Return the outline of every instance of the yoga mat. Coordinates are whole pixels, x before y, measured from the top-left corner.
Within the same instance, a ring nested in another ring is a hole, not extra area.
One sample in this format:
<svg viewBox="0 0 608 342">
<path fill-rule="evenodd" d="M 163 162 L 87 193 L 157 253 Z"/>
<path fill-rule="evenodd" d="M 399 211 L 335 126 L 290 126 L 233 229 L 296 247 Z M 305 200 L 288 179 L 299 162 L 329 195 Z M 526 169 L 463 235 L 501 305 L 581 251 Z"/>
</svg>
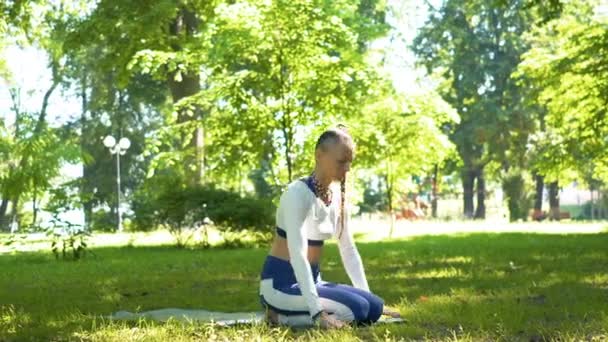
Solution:
<svg viewBox="0 0 608 342">
<path fill-rule="evenodd" d="M 142 319 L 147 319 L 161 322 L 165 322 L 171 319 L 172 320 L 183 322 L 207 322 L 216 324 L 222 326 L 230 326 L 242 324 L 259 324 L 264 322 L 264 312 L 227 312 L 211 311 L 199 309 L 190 309 L 166 308 L 162 309 L 133 313 L 128 311 L 118 311 L 107 318 L 113 320 L 123 320 L 130 321 Z M 405 323 L 406 321 L 402 318 L 395 318 L 386 316 L 382 316 L 376 324 L 384 324 Z"/>
</svg>

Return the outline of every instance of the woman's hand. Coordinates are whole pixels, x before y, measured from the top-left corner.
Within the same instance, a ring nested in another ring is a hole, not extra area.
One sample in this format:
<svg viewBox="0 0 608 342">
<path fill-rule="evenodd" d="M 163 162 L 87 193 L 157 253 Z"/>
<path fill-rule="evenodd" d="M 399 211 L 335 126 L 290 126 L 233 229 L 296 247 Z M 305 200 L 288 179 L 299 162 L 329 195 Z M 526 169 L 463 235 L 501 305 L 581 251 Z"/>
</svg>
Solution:
<svg viewBox="0 0 608 342">
<path fill-rule="evenodd" d="M 393 318 L 400 318 L 401 316 L 399 312 L 398 311 L 386 306 L 384 306 L 383 311 L 383 315 L 385 315 L 389 316 Z"/>
<path fill-rule="evenodd" d="M 343 328 L 346 324 L 346 323 L 331 316 L 325 312 L 322 312 L 319 317 L 319 324 L 321 328 L 328 329 L 338 329 Z"/>
</svg>

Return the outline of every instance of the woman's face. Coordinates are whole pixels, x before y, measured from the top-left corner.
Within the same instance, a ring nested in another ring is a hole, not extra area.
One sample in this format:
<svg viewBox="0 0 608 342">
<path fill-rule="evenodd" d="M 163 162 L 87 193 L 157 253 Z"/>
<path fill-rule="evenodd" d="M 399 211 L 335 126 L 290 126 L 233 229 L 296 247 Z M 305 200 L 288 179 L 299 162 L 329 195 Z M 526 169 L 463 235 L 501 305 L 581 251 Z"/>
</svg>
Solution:
<svg viewBox="0 0 608 342">
<path fill-rule="evenodd" d="M 344 179 L 347 173 L 350 169 L 354 154 L 353 147 L 342 141 L 330 145 L 325 149 L 319 149 L 317 152 L 317 161 L 318 165 L 326 176 L 331 178 L 332 181 L 338 181 Z"/>
</svg>

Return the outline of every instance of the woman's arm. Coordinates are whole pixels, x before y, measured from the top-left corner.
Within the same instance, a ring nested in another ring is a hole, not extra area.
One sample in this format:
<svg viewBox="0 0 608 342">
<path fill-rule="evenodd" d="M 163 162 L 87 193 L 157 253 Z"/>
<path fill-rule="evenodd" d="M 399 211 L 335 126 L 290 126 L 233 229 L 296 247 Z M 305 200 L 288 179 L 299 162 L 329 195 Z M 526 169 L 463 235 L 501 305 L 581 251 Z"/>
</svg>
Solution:
<svg viewBox="0 0 608 342">
<path fill-rule="evenodd" d="M 292 184 L 282 196 L 280 202 L 280 208 L 283 220 L 283 228 L 286 232 L 287 243 L 290 258 L 290 262 L 294 270 L 295 276 L 301 290 L 302 295 L 306 301 L 311 317 L 316 316 L 322 309 L 308 258 L 308 242 L 305 230 L 303 225 L 310 210 L 314 202 L 310 200 L 310 195 L 307 193 L 308 189 L 299 186 L 299 184 Z"/>
<path fill-rule="evenodd" d="M 344 208 L 344 226 L 342 232 L 340 233 L 340 226 L 337 227 L 338 235 L 341 234 L 338 241 L 339 250 L 344 267 L 354 287 L 364 290 L 369 292 L 369 286 L 366 277 L 362 261 L 358 251 L 355 245 L 353 237 L 349 229 L 350 217 L 346 208 Z"/>
</svg>

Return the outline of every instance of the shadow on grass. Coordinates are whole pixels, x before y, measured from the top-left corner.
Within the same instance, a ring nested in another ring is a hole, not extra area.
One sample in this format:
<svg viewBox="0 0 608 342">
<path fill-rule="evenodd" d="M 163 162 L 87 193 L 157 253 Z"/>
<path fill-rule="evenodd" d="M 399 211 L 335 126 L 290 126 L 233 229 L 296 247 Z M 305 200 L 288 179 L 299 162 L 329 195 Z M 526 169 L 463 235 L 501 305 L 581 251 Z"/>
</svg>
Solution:
<svg viewBox="0 0 608 342">
<path fill-rule="evenodd" d="M 393 335 L 413 338 L 461 335 L 488 338 L 531 338 L 535 336 L 558 337 L 562 334 L 601 334 L 608 321 L 604 306 L 608 299 L 608 256 L 606 250 L 608 234 L 542 235 L 523 233 L 494 234 L 476 233 L 450 236 L 424 236 L 401 240 L 358 244 L 366 269 L 371 288 L 391 305 L 397 306 L 409 321 L 407 327 L 378 327 L 374 329 L 389 329 Z M 77 331 L 94 329 L 95 319 L 119 310 L 142 311 L 169 307 L 190 308 L 225 311 L 260 311 L 257 297 L 259 273 L 267 249 L 218 249 L 204 250 L 178 249 L 168 246 L 151 247 L 108 247 L 95 249 L 95 255 L 76 262 L 56 261 L 51 254 L 33 253 L 0 256 L 0 267 L 3 271 L 0 284 L 0 318 L 0 339 L 29 339 L 70 338 Z M 341 265 L 336 246 L 329 243 L 322 268 L 324 280 L 349 283 Z"/>
</svg>

